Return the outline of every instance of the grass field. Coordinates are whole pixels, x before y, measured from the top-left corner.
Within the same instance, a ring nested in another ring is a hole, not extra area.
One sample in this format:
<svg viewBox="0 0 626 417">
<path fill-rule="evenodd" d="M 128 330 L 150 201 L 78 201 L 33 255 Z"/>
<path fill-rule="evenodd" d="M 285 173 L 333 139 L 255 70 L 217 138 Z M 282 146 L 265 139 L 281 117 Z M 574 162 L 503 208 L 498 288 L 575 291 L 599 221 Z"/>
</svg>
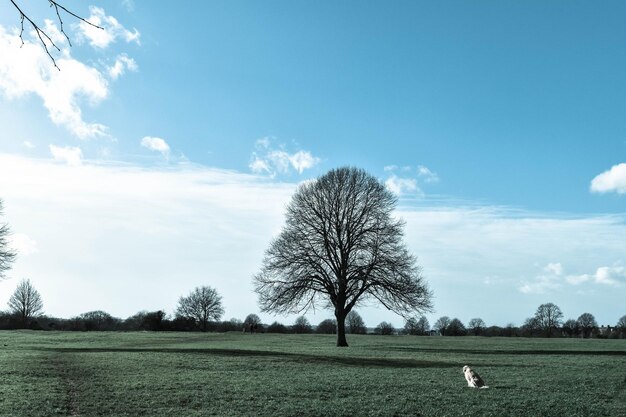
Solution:
<svg viewBox="0 0 626 417">
<path fill-rule="evenodd" d="M 161 333 L 86 333 L 17 331 L 0 333 L 0 416 L 198 416 L 221 415 L 302 416 L 317 415 L 512 416 L 626 416 L 626 340 L 479 338 L 349 336 L 350 348 L 336 348 L 334 336 L 312 335 Z M 460 368 L 467 363 L 482 375 L 491 389 L 484 390 L 468 389 Z"/>
</svg>

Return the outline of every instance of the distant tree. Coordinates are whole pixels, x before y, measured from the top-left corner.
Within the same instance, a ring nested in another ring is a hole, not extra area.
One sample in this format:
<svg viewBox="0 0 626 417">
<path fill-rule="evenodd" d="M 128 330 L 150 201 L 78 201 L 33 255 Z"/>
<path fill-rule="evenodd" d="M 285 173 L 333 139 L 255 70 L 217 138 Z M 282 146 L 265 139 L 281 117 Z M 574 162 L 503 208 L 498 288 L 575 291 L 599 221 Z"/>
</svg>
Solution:
<svg viewBox="0 0 626 417">
<path fill-rule="evenodd" d="M 364 322 L 362 318 L 356 310 L 353 310 L 348 313 L 346 317 L 347 331 L 352 334 L 363 334 L 367 333 L 367 329 Z"/>
<path fill-rule="evenodd" d="M 503 333 L 502 335 L 507 337 L 518 336 L 519 329 L 516 327 L 514 323 L 508 323 L 504 329 L 503 328 Z"/>
<path fill-rule="evenodd" d="M 568 337 L 572 337 L 578 334 L 579 330 L 578 326 L 577 321 L 572 319 L 567 319 L 563 324 L 563 331 Z"/>
<path fill-rule="evenodd" d="M 446 329 L 446 335 L 453 336 L 464 336 L 468 333 L 463 323 L 457 318 L 453 318 L 450 322 Z"/>
<path fill-rule="evenodd" d="M 159 311 L 148 312 L 145 314 L 141 323 L 141 328 L 145 330 L 156 331 L 163 330 L 165 318 L 166 318 L 166 313 L 161 310 L 157 310 Z"/>
<path fill-rule="evenodd" d="M 577 320 L 577 324 L 581 333 L 582 337 L 586 338 L 590 337 L 594 329 L 598 327 L 597 323 L 594 316 L 590 313 L 582 313 Z"/>
<path fill-rule="evenodd" d="M 486 325 L 484 321 L 480 318 L 474 318 L 469 321 L 468 326 L 468 327 L 475 336 L 482 334 L 482 333 L 486 327 Z"/>
<path fill-rule="evenodd" d="M 623 315 L 618 321 L 616 325 L 617 330 L 619 333 L 621 338 L 622 337 L 626 337 L 626 315 Z"/>
<path fill-rule="evenodd" d="M 284 325 L 276 321 L 275 321 L 267 327 L 267 332 L 270 333 L 288 333 L 288 328 Z"/>
<path fill-rule="evenodd" d="M 381 335 L 392 335 L 395 333 L 395 329 L 393 325 L 391 323 L 383 321 L 384 322 L 379 323 L 374 330 L 376 334 Z"/>
<path fill-rule="evenodd" d="M 8 237 L 10 235 L 10 231 L 9 226 L 5 223 L 0 223 L 0 280 L 2 280 L 6 277 L 5 273 L 10 269 L 12 264 L 15 260 L 16 254 L 9 246 Z M 3 213 L 3 204 L 1 199 L 0 202 L 0 217 Z"/>
<path fill-rule="evenodd" d="M 177 315 L 171 322 L 171 329 L 175 331 L 191 331 L 197 329 L 197 322 L 195 318 L 184 316 Z"/>
<path fill-rule="evenodd" d="M 262 330 L 259 328 L 261 325 L 261 321 L 260 317 L 256 314 L 249 314 L 244 320 L 243 325 L 245 329 L 245 331 L 256 332 Z"/>
<path fill-rule="evenodd" d="M 433 327 L 434 330 L 438 332 L 441 336 L 445 336 L 446 335 L 446 331 L 451 322 L 450 318 L 447 316 L 441 316 L 435 323 Z"/>
<path fill-rule="evenodd" d="M 104 311 L 100 310 L 96 310 L 81 314 L 78 318 L 82 322 L 83 326 L 83 330 L 90 331 L 104 331 L 115 330 L 122 320 L 114 317 L 108 313 Z"/>
<path fill-rule="evenodd" d="M 429 335 L 430 333 L 430 325 L 428 320 L 425 316 L 421 316 L 418 320 L 417 326 L 419 334 L 420 335 Z"/>
<path fill-rule="evenodd" d="M 299 316 L 295 321 L 293 326 L 292 327 L 292 331 L 295 333 L 311 333 L 312 331 L 312 327 L 308 320 L 303 316 Z"/>
<path fill-rule="evenodd" d="M 252 324 L 253 325 L 257 325 L 261 324 L 261 320 L 259 316 L 256 314 L 250 314 L 246 316 L 243 323 L 244 325 L 248 325 Z"/>
<path fill-rule="evenodd" d="M 526 319 L 521 329 L 523 336 L 534 336 L 540 333 L 543 330 L 539 321 L 536 317 L 532 317 Z"/>
<path fill-rule="evenodd" d="M 262 310 L 283 313 L 302 312 L 315 305 L 332 306 L 337 322 L 337 346 L 348 346 L 345 330 L 345 316 L 362 301 L 373 300 L 402 316 L 431 309 L 431 293 L 413 256 L 402 242 L 404 223 L 393 216 L 397 198 L 382 182 L 362 169 L 344 167 L 332 170 L 315 180 L 301 183 L 287 208 L 286 223 L 281 233 L 271 244 L 265 255 L 261 271 L 254 279 Z"/>
<path fill-rule="evenodd" d="M 234 317 L 230 319 L 229 320 L 229 321 L 235 329 L 241 329 L 243 325 L 243 322 L 239 319 Z"/>
<path fill-rule="evenodd" d="M 176 315 L 179 316 L 193 318 L 200 327 L 202 331 L 206 331 L 210 320 L 218 320 L 223 315 L 224 311 L 221 302 L 221 298 L 215 289 L 206 286 L 197 287 L 186 297 L 181 296 L 179 300 Z"/>
<path fill-rule="evenodd" d="M 10 311 L 17 317 L 23 326 L 27 325 L 29 320 L 42 314 L 43 312 L 43 303 L 40 294 L 34 287 L 29 280 L 22 280 L 18 285 L 13 294 L 10 298 L 8 304 Z"/>
<path fill-rule="evenodd" d="M 405 323 L 404 329 L 404 333 L 411 335 L 425 335 L 429 332 L 430 328 L 428 321 L 425 316 L 417 317 L 414 316 L 407 319 Z"/>
<path fill-rule="evenodd" d="M 418 319 L 416 317 L 412 316 L 413 317 L 408 317 L 405 321 L 403 332 L 404 334 L 411 335 L 416 335 L 418 334 L 417 325 L 417 321 Z"/>
<path fill-rule="evenodd" d="M 332 319 L 325 319 L 319 323 L 316 329 L 316 333 L 325 334 L 336 334 L 337 324 L 336 320 Z"/>
<path fill-rule="evenodd" d="M 549 337 L 553 334 L 554 330 L 560 328 L 563 316 L 563 315 L 559 307 L 553 303 L 546 303 L 539 306 L 535 314 L 535 318 L 536 318 L 540 328 L 547 337 Z"/>
</svg>

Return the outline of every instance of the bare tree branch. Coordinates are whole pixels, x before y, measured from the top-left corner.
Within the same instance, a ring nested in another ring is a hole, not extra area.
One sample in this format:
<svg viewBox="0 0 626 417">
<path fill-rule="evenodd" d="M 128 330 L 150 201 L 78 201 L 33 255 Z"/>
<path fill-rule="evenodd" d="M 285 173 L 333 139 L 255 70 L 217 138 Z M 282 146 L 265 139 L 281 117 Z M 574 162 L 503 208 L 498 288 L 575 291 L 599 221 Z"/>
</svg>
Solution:
<svg viewBox="0 0 626 417">
<path fill-rule="evenodd" d="M 45 51 L 51 60 L 54 66 L 60 71 L 60 69 L 51 53 L 45 40 L 49 42 L 51 46 L 60 52 L 61 50 L 46 32 L 29 17 L 18 5 L 14 0 L 9 0 L 17 10 L 20 15 L 21 30 L 19 35 L 22 47 L 25 43 L 23 38 L 24 26 L 24 20 L 27 20 L 31 24 Z M 72 46 L 70 39 L 63 27 L 63 21 L 59 12 L 60 9 L 72 16 L 98 29 L 104 30 L 105 29 L 75 14 L 60 4 L 53 0 L 48 0 L 50 4 L 50 7 L 54 7 L 55 11 L 60 27 L 60 31 L 66 38 L 70 47 Z"/>
</svg>

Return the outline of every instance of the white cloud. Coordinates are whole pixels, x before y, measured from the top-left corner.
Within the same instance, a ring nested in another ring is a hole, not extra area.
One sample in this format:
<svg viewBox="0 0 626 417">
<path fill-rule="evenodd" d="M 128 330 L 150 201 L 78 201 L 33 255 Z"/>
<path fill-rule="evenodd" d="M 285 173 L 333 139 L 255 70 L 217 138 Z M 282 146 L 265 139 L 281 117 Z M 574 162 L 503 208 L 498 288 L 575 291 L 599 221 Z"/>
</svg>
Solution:
<svg viewBox="0 0 626 417">
<path fill-rule="evenodd" d="M 90 45 L 96 48 L 104 49 L 117 40 L 121 39 L 127 42 L 134 42 L 139 45 L 140 43 L 140 32 L 135 28 L 131 31 L 126 29 L 115 17 L 106 15 L 104 9 L 98 7 L 90 6 L 90 16 L 85 19 L 98 26 L 104 28 L 104 30 L 95 27 L 81 21 L 76 26 L 79 33 L 79 39 L 87 39 Z"/>
<path fill-rule="evenodd" d="M 130 58 L 125 54 L 121 54 L 117 56 L 115 63 L 112 66 L 108 68 L 108 73 L 110 77 L 114 80 L 118 78 L 124 74 L 125 70 L 136 72 L 138 67 L 134 59 Z"/>
<path fill-rule="evenodd" d="M 267 174 L 274 178 L 278 174 L 288 174 L 292 169 L 301 174 L 306 170 L 312 168 L 321 162 L 320 158 L 314 156 L 311 152 L 302 150 L 291 153 L 284 150 L 282 145 L 279 150 L 271 147 L 271 138 L 265 137 L 255 141 L 256 151 L 252 153 L 249 165 L 250 170 L 256 174 Z"/>
<path fill-rule="evenodd" d="M 0 24 L 0 92 L 10 99 L 15 99 L 32 94 L 40 97 L 53 123 L 63 126 L 80 138 L 86 138 L 106 135 L 107 128 L 103 124 L 84 122 L 80 105 L 83 100 L 93 106 L 107 97 L 109 92 L 106 80 L 98 70 L 72 58 L 68 48 L 64 47 L 63 39 L 56 35 L 51 22 L 47 20 L 46 29 L 62 48 L 61 57 L 56 58 L 57 64 L 62 70 L 56 68 L 37 40 L 26 39 L 23 46 L 17 32 L 9 32 Z"/>
<path fill-rule="evenodd" d="M 24 143 L 23 144 L 26 148 L 30 149 L 34 149 L 35 147 L 35 145 L 31 142 L 27 140 L 26 140 L 22 142 Z"/>
<path fill-rule="evenodd" d="M 616 266 L 603 266 L 598 268 L 594 274 L 571 275 L 566 278 L 567 282 L 573 285 L 579 285 L 587 282 L 604 285 L 619 286 L 626 282 L 626 268 L 618 265 Z"/>
<path fill-rule="evenodd" d="M 421 196 L 425 195 L 419 185 L 420 182 L 425 183 L 435 183 L 439 181 L 439 177 L 427 167 L 419 164 L 416 170 L 417 177 L 408 176 L 414 171 L 412 166 L 406 166 L 400 167 L 396 165 L 389 165 L 384 167 L 384 171 L 390 173 L 388 178 L 385 180 L 385 184 L 390 191 L 400 196 L 407 194 L 416 194 Z M 400 176 L 396 172 L 401 172 Z"/>
<path fill-rule="evenodd" d="M 563 267 L 562 267 L 561 263 L 550 263 L 544 267 L 544 271 L 551 273 L 558 276 L 562 275 L 563 271 Z"/>
<path fill-rule="evenodd" d="M 518 289 L 521 292 L 525 294 L 545 294 L 551 292 L 560 290 L 563 285 L 563 280 L 561 277 L 563 270 L 561 263 L 548 263 L 543 269 L 544 274 L 541 274 L 535 277 L 532 281 L 523 283 Z"/>
<path fill-rule="evenodd" d="M 409 193 L 416 193 L 421 194 L 421 190 L 419 188 L 415 179 L 405 178 L 401 178 L 393 174 L 385 181 L 385 185 L 387 189 L 397 195 L 403 195 Z"/>
<path fill-rule="evenodd" d="M 306 151 L 297 151 L 296 153 L 289 155 L 289 161 L 292 167 L 301 174 L 304 170 L 309 169 L 313 167 L 320 162 L 319 158 L 313 156 L 310 152 Z"/>
<path fill-rule="evenodd" d="M 418 175 L 424 182 L 429 183 L 434 183 L 439 182 L 439 178 L 438 175 L 425 166 L 421 165 L 419 165 L 417 169 Z"/>
<path fill-rule="evenodd" d="M 253 159 L 249 165 L 249 167 L 253 173 L 258 174 L 270 173 L 271 169 L 267 162 L 261 159 L 257 156 L 253 154 Z"/>
<path fill-rule="evenodd" d="M 557 291 L 563 291 L 565 284 L 576 286 L 586 283 L 616 286 L 621 285 L 622 281 L 626 281 L 626 268 L 618 265 L 610 267 L 605 266 L 597 268 L 595 273 L 591 274 L 567 275 L 563 276 L 563 266 L 559 263 L 550 263 L 542 269 L 546 273 L 539 275 L 529 282 L 525 282 L 518 288 L 520 292 L 527 294 L 544 294 Z"/>
<path fill-rule="evenodd" d="M 145 147 L 151 150 L 159 152 L 165 157 L 169 157 L 170 147 L 163 138 L 147 136 L 141 139 L 141 146 Z"/>
<path fill-rule="evenodd" d="M 626 194 L 626 163 L 621 163 L 610 168 L 611 169 L 596 176 L 591 182 L 590 188 L 591 192 L 603 193 L 610 192 L 615 192 L 619 194 Z"/>
<path fill-rule="evenodd" d="M 83 156 L 81 148 L 68 146 L 64 147 L 59 147 L 54 145 L 50 145 L 49 148 L 54 160 L 64 162 L 68 165 L 75 166 L 81 165 Z"/>
</svg>

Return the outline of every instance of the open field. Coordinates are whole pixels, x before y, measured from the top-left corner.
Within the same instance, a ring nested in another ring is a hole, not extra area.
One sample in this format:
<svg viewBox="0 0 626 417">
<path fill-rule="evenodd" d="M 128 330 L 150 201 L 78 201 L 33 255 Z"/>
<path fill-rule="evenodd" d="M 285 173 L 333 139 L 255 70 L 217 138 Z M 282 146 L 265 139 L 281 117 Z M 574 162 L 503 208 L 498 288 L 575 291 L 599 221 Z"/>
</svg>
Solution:
<svg viewBox="0 0 626 417">
<path fill-rule="evenodd" d="M 349 336 L 350 348 L 335 348 L 334 336 L 312 335 L 161 333 L 88 333 L 15 331 L 0 333 L 0 416 L 123 416 L 294 415 L 317 415 L 532 416 L 626 416 L 626 340 L 540 339 Z M 492 388 L 484 390 L 467 389 L 461 370 L 464 364 L 472 365 Z"/>
</svg>

